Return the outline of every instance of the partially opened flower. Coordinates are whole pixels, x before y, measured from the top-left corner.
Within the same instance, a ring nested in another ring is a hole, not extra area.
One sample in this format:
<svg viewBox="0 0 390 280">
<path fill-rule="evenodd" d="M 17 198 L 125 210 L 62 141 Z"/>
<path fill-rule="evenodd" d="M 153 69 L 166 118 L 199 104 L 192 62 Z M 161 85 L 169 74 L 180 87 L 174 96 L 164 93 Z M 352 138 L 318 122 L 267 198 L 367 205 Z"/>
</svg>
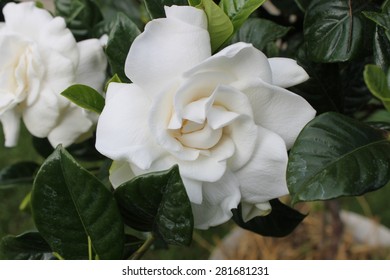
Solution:
<svg viewBox="0 0 390 280">
<path fill-rule="evenodd" d="M 153 20 L 145 26 L 145 30 L 132 44 L 124 69 L 132 84 L 111 83 L 107 91 L 106 104 L 98 122 L 96 147 L 102 153 L 115 161 L 111 170 L 111 181 L 115 187 L 139 174 L 166 169 L 177 163 L 192 206 L 196 228 L 204 228 L 221 224 L 232 217 L 231 210 L 241 203 L 244 219 L 248 220 L 255 216 L 268 214 L 271 209 L 269 200 L 288 194 L 285 176 L 287 161 L 287 151 L 293 144 L 298 134 L 305 124 L 314 117 L 315 111 L 304 99 L 283 88 L 303 82 L 308 78 L 306 73 L 294 60 L 281 58 L 268 59 L 261 51 L 246 43 L 233 44 L 212 56 L 206 16 L 202 10 L 191 7 L 166 7 L 167 18 Z"/>
<path fill-rule="evenodd" d="M 20 4 L 8 3 L 3 10 L 5 21 L 0 26 L 0 120 L 2 124 L 5 137 L 5 145 L 10 147 L 16 145 L 19 134 L 20 120 L 22 118 L 28 130 L 37 137 L 47 137 L 53 146 L 61 143 L 66 146 L 89 134 L 94 124 L 96 117 L 90 115 L 59 94 L 70 85 L 77 83 L 82 83 L 101 91 L 105 77 L 105 72 L 107 61 L 99 40 L 91 39 L 76 43 L 75 39 L 62 18 L 58 17 L 53 18 L 48 11 L 36 7 L 34 1 Z"/>
</svg>

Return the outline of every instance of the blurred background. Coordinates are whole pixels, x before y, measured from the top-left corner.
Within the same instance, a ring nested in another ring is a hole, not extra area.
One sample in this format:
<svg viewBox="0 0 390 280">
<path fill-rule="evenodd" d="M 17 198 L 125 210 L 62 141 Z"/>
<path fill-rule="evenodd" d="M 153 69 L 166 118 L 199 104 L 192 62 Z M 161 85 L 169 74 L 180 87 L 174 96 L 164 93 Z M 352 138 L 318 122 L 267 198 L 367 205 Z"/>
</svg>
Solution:
<svg viewBox="0 0 390 280">
<path fill-rule="evenodd" d="M 329 202 L 316 202 L 296 205 L 298 209 L 303 213 L 309 214 L 291 235 L 283 238 L 275 238 L 263 237 L 236 227 L 233 222 L 205 231 L 195 231 L 191 247 L 184 248 L 172 246 L 168 248 L 163 244 L 156 244 L 151 252 L 145 255 L 145 259 L 206 259 L 210 258 L 221 259 L 390 259 L 390 209 L 389 205 L 390 191 L 390 184 L 380 190 L 357 198 L 347 198 Z M 9 234 L 16 235 L 25 231 L 34 230 L 34 226 L 28 204 L 25 203 L 31 189 L 30 185 L 14 188 L 0 188 L 0 239 Z M 3 148 L 4 138 L 0 128 L 0 179 L 2 169 L 11 164 L 22 161 L 33 161 L 41 164 L 44 159 L 36 153 L 32 145 L 32 138 L 23 127 L 17 148 Z M 49 0 L 40 0 L 48 10 L 54 11 L 53 2 Z M 288 197 L 284 201 L 288 203 Z"/>
</svg>

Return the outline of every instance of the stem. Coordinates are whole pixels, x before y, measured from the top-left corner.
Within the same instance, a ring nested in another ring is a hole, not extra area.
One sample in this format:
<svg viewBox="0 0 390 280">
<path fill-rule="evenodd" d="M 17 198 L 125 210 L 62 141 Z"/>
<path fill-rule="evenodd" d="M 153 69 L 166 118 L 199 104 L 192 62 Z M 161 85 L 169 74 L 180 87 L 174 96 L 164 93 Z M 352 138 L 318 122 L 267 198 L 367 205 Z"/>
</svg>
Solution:
<svg viewBox="0 0 390 280">
<path fill-rule="evenodd" d="M 154 242 L 155 240 L 155 238 L 153 234 L 150 234 L 143 244 L 130 258 L 130 260 L 139 260 L 149 249 Z"/>
</svg>

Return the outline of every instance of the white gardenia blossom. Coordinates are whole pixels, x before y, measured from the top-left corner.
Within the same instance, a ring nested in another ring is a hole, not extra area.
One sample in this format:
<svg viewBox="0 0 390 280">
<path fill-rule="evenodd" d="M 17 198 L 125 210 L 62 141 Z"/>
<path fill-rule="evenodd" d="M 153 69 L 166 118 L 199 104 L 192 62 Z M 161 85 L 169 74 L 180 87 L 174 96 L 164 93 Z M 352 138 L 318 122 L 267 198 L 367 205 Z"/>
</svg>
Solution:
<svg viewBox="0 0 390 280">
<path fill-rule="evenodd" d="M 38 137 L 47 137 L 54 147 L 61 143 L 65 146 L 69 145 L 88 136 L 93 129 L 97 117 L 86 112 L 59 94 L 71 85 L 79 83 L 88 85 L 101 92 L 104 82 L 107 63 L 104 52 L 98 39 L 91 39 L 77 43 L 70 30 L 66 28 L 64 18 L 54 17 L 47 11 L 36 7 L 33 1 L 19 4 L 9 3 L 3 9 L 5 21 L 0 26 L 0 120 L 2 124 L 5 137 L 5 146 L 10 147 L 17 145 L 21 117 L 31 134 Z"/>
<path fill-rule="evenodd" d="M 250 44 L 237 43 L 227 47 L 216 54 L 211 55 L 209 34 L 207 30 L 207 18 L 202 10 L 191 7 L 165 7 L 167 18 L 153 20 L 146 25 L 145 30 L 132 44 L 125 65 L 125 72 L 133 84 L 111 83 L 107 91 L 106 104 L 98 122 L 96 147 L 102 153 L 115 161 L 111 169 L 110 179 L 115 187 L 137 175 L 167 169 L 177 164 L 192 206 L 196 228 L 205 229 L 225 222 L 233 216 L 231 210 L 241 203 L 244 221 L 259 215 L 266 215 L 271 211 L 270 200 L 288 194 L 285 176 L 287 163 L 287 151 L 293 144 L 299 132 L 315 115 L 315 110 L 301 97 L 285 89 L 308 79 L 308 75 L 294 60 L 283 58 L 268 59 L 265 55 Z"/>
</svg>

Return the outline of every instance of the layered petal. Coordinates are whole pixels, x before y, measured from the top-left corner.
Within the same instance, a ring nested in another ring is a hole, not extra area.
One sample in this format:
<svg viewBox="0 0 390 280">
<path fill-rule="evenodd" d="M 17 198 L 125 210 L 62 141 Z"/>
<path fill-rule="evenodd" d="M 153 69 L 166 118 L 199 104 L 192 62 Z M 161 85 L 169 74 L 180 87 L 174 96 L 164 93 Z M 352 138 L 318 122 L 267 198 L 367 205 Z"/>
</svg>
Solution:
<svg viewBox="0 0 390 280">
<path fill-rule="evenodd" d="M 285 144 L 282 138 L 273 132 L 261 127 L 258 127 L 257 145 L 249 162 L 235 173 L 240 183 L 242 197 L 242 201 L 252 204 L 257 204 L 267 202 L 272 199 L 280 197 L 288 194 L 286 178 L 287 161 L 288 159 Z"/>
<path fill-rule="evenodd" d="M 252 104 L 254 116 L 254 120 L 256 124 L 275 132 L 282 137 L 286 144 L 287 149 L 291 148 L 302 128 L 315 116 L 316 112 L 308 102 L 303 98 L 283 88 L 271 85 L 259 79 L 255 79 L 251 80 L 241 81 L 235 83 L 234 86 L 246 94 Z"/>
<path fill-rule="evenodd" d="M 190 7 L 175 7 L 172 11 L 168 7 L 167 12 L 168 18 L 153 20 L 146 25 L 144 32 L 135 39 L 131 47 L 125 63 L 125 73 L 132 81 L 140 86 L 149 94 L 156 94 L 164 87 L 166 82 L 181 75 L 185 71 L 196 65 L 211 55 L 210 42 L 209 34 L 204 27 L 207 26 L 207 19 L 203 11 Z M 192 19 L 192 23 L 183 20 L 183 18 Z M 180 9 L 180 13 L 176 12 Z"/>
<path fill-rule="evenodd" d="M 5 147 L 15 147 L 17 144 L 19 137 L 20 125 L 20 121 L 21 117 L 19 112 L 18 112 L 16 108 L 13 108 L 0 115 L 0 123 L 2 123 L 5 141 Z"/>
<path fill-rule="evenodd" d="M 244 222 L 247 222 L 256 217 L 261 216 L 265 216 L 269 214 L 272 210 L 272 208 L 269 202 L 265 202 L 261 203 L 253 204 L 242 201 L 241 204 L 242 213 L 242 217 Z"/>
<path fill-rule="evenodd" d="M 55 147 L 60 144 L 66 147 L 76 142 L 79 136 L 89 131 L 94 124 L 87 116 L 80 107 L 75 106 L 77 105 L 70 104 L 70 106 L 63 111 L 54 128 L 50 131 L 48 135 L 48 139 L 52 146 Z"/>
<path fill-rule="evenodd" d="M 202 204 L 198 204 L 192 203 L 192 207 L 194 216 L 194 224 L 197 229 L 206 229 L 213 226 L 219 225 L 229 220 L 232 216 L 231 209 L 237 208 L 241 197 L 239 187 L 239 182 L 233 173 L 228 170 L 219 181 L 212 183 L 203 183 L 203 199 Z"/>
<path fill-rule="evenodd" d="M 56 93 L 48 87 L 46 87 L 41 89 L 39 97 L 33 104 L 26 106 L 23 110 L 23 120 L 27 128 L 31 134 L 37 137 L 47 137 L 51 130 L 55 127 L 60 116 L 62 105 Z M 69 102 L 63 97 L 62 103 Z"/>
<path fill-rule="evenodd" d="M 37 41 L 39 37 L 39 33 L 38 31 L 46 27 L 50 23 L 53 18 L 47 10 L 37 8 L 32 0 L 31 2 L 21 3 L 18 4 L 14 3 L 8 3 L 3 9 L 4 18 L 6 23 L 7 29 L 11 30 L 16 33 L 22 34 L 27 37 L 33 39 L 31 40 Z"/>
<path fill-rule="evenodd" d="M 255 48 L 251 44 L 243 43 L 236 43 L 225 48 L 216 54 L 184 73 L 185 77 L 191 76 L 198 73 L 209 71 L 227 73 L 234 76 L 238 80 L 243 79 L 247 79 L 251 77 L 257 77 L 267 82 L 272 82 L 272 72 L 267 57 L 262 52 Z"/>
<path fill-rule="evenodd" d="M 309 77 L 305 70 L 300 66 L 299 66 L 295 60 L 287 58 L 282 58 L 276 57 L 278 58 L 269 58 L 268 60 L 271 67 L 272 73 L 272 84 L 280 87 L 287 88 L 301 83 L 309 79 Z"/>
<path fill-rule="evenodd" d="M 96 39 L 90 39 L 79 42 L 77 45 L 79 52 L 79 61 L 77 70 L 76 75 L 76 83 L 84 84 L 89 86 L 101 92 L 106 76 L 105 71 L 107 67 L 107 60 L 102 47 L 100 41 Z"/>
<path fill-rule="evenodd" d="M 128 161 L 135 164 L 142 169 L 148 169 L 154 160 L 159 157 L 162 151 L 154 142 L 148 126 L 148 116 L 150 105 L 150 100 L 138 86 L 134 84 L 130 84 L 110 83 L 107 91 L 106 100 L 106 104 L 99 119 L 97 127 L 97 137 L 96 146 L 97 150 L 106 156 L 119 161 Z"/>
</svg>

